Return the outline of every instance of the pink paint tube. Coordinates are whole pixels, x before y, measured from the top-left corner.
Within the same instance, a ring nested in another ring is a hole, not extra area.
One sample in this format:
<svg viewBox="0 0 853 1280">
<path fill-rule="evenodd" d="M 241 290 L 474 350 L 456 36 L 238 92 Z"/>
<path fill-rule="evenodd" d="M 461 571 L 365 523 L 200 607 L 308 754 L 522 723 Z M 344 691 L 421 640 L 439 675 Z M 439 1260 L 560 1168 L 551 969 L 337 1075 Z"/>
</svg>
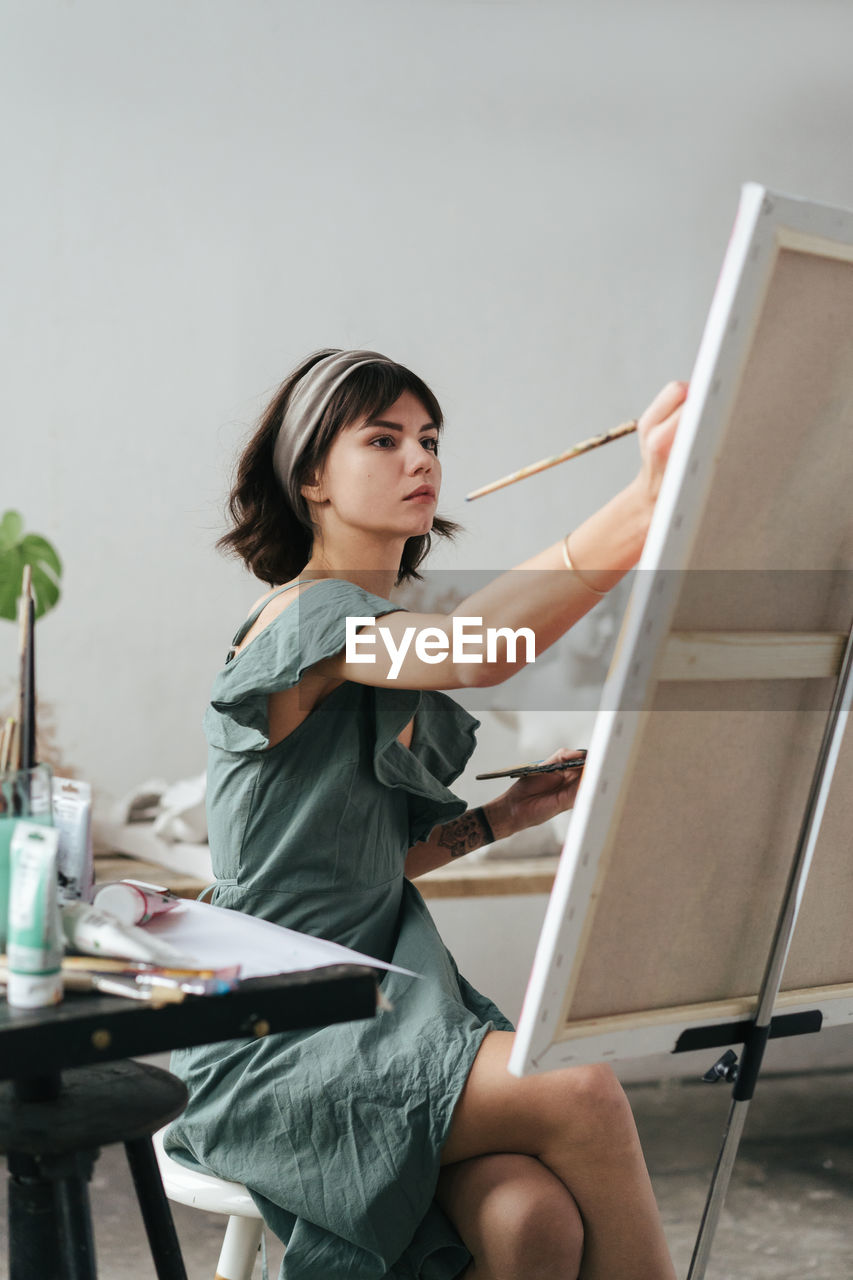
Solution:
<svg viewBox="0 0 853 1280">
<path fill-rule="evenodd" d="M 92 903 L 99 909 L 124 924 L 133 925 L 144 925 L 153 918 L 176 907 L 182 899 L 164 887 L 126 879 L 96 887 Z"/>
</svg>

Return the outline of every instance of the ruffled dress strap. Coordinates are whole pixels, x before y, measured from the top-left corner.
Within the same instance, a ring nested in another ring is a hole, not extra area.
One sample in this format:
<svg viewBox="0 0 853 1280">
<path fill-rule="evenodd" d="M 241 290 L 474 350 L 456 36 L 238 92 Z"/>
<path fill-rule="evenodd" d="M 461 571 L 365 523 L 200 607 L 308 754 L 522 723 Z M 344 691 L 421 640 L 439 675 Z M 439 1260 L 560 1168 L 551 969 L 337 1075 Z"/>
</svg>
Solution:
<svg viewBox="0 0 853 1280">
<path fill-rule="evenodd" d="M 277 589 L 261 601 L 239 628 L 233 639 L 232 643 L 225 660 L 227 664 L 233 660 L 236 655 L 236 646 L 240 644 L 260 615 L 272 600 L 282 593 L 305 583 L 317 581 L 313 579 L 299 579 Z"/>
<path fill-rule="evenodd" d="M 258 752 L 269 747 L 267 707 L 268 695 L 295 686 L 310 666 L 343 650 L 346 639 L 348 617 L 371 618 L 402 610 L 402 606 L 370 592 L 346 580 L 327 578 L 304 580 L 310 584 L 243 649 L 231 657 L 215 678 L 203 726 L 209 745 L 233 752 Z M 269 601 L 270 596 L 240 628 L 233 644 L 238 644 Z"/>
</svg>

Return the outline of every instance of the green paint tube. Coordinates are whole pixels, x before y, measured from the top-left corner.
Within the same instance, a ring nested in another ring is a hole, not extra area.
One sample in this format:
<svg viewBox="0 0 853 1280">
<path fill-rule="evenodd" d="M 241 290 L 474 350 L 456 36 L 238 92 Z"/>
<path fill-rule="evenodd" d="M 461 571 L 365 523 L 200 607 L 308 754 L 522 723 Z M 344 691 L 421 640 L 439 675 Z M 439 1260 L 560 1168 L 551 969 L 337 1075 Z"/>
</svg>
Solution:
<svg viewBox="0 0 853 1280">
<path fill-rule="evenodd" d="M 58 832 L 53 828 L 22 821 L 16 824 L 11 843 L 11 867 L 8 926 L 8 975 L 7 998 L 10 1005 L 33 1008 L 55 1004 L 61 1000 L 63 991 L 61 969 L 62 946 L 57 887 Z"/>
</svg>

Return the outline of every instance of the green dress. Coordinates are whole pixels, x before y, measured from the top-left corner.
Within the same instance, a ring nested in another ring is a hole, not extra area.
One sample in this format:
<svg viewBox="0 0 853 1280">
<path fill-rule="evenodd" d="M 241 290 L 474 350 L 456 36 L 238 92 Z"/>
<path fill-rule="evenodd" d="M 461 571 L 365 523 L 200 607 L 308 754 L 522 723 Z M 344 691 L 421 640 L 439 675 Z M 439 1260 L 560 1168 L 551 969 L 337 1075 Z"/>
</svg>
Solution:
<svg viewBox="0 0 853 1280">
<path fill-rule="evenodd" d="M 168 1154 L 247 1185 L 270 1228 L 287 1244 L 279 1280 L 450 1280 L 466 1267 L 470 1254 L 433 1198 L 452 1112 L 483 1038 L 493 1028 L 512 1030 L 511 1023 L 459 974 L 416 887 L 403 876 L 407 849 L 465 811 L 466 804 L 448 789 L 473 752 L 478 721 L 444 693 L 372 687 L 348 681 L 337 687 L 282 742 L 268 748 L 267 695 L 295 684 L 307 667 L 344 649 L 346 616 L 378 617 L 401 607 L 341 579 L 320 579 L 307 588 L 216 676 L 206 717 L 209 839 L 216 884 L 212 901 L 351 947 L 424 975 L 415 979 L 388 971 L 380 984 L 394 1007 L 370 1019 L 183 1050 L 173 1055 L 173 1068 L 189 1085 L 190 1103 L 166 1134 Z M 403 747 L 397 736 L 414 716 L 411 748 Z M 240 628 L 235 645 L 245 636 L 257 613 Z"/>
</svg>

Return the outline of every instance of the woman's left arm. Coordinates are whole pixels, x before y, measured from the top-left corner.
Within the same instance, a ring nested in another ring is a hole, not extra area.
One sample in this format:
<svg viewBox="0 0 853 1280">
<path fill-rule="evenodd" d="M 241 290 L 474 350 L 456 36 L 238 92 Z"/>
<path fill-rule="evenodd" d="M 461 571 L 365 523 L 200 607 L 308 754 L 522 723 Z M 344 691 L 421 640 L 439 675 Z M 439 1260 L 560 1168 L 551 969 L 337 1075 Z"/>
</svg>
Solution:
<svg viewBox="0 0 853 1280">
<path fill-rule="evenodd" d="M 544 822 L 573 806 L 582 770 L 574 768 L 565 774 L 559 771 L 529 775 L 519 779 L 502 795 L 484 805 L 468 810 L 458 818 L 435 828 L 428 839 L 410 848 L 405 861 L 405 876 L 414 879 L 488 844 L 527 828 Z M 577 757 L 577 750 L 561 747 L 545 763 Z"/>
</svg>

